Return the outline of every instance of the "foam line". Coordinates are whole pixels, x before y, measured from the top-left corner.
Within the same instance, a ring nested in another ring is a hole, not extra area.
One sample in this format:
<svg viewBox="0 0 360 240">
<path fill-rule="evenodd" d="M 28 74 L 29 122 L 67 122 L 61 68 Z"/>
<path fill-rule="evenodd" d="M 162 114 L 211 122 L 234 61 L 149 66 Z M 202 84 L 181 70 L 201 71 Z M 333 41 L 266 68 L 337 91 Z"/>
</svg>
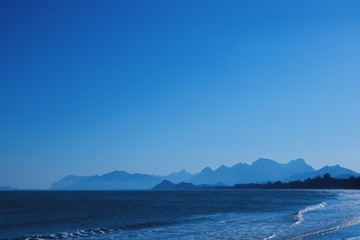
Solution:
<svg viewBox="0 0 360 240">
<path fill-rule="evenodd" d="M 323 208 L 325 208 L 327 204 L 325 202 L 321 202 L 321 203 L 314 205 L 309 206 L 299 211 L 294 215 L 293 216 L 294 221 L 295 221 L 294 225 L 297 225 L 303 222 L 304 220 L 303 215 L 308 212 L 317 210 Z"/>
</svg>

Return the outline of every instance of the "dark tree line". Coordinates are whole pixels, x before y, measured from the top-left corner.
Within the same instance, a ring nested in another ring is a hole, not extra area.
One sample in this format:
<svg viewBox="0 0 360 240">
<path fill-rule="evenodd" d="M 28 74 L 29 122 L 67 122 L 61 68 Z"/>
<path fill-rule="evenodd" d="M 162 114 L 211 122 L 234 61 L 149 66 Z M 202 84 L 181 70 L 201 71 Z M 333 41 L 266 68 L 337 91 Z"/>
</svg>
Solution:
<svg viewBox="0 0 360 240">
<path fill-rule="evenodd" d="M 331 175 L 327 173 L 321 177 L 320 176 L 313 178 L 309 178 L 303 181 L 297 180 L 298 181 L 283 182 L 279 181 L 275 182 L 270 182 L 263 184 L 254 183 L 246 184 L 236 184 L 232 187 L 235 189 L 360 189 L 360 177 L 352 177 L 344 179 L 338 179 L 331 177 Z"/>
</svg>

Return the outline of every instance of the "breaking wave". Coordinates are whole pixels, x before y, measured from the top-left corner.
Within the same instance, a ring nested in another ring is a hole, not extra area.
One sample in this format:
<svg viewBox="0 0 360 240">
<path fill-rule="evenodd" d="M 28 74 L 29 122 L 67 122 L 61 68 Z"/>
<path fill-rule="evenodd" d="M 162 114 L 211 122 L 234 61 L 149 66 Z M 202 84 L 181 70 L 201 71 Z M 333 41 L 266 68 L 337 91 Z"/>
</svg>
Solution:
<svg viewBox="0 0 360 240">
<path fill-rule="evenodd" d="M 291 240 L 299 240 L 315 236 L 324 235 L 330 234 L 340 229 L 341 229 L 353 226 L 360 224 L 360 217 L 355 217 L 346 220 L 339 224 L 331 227 L 326 228 L 311 232 L 307 233 L 297 236 L 288 239 Z M 352 239 L 359 239 L 357 238 L 349 238 Z"/>
<path fill-rule="evenodd" d="M 309 206 L 299 211 L 295 214 L 293 216 L 294 221 L 295 221 L 294 225 L 297 225 L 303 222 L 304 220 L 303 215 L 308 212 L 317 210 L 323 208 L 325 208 L 327 204 L 325 202 L 321 202 L 321 203 L 314 205 Z"/>
</svg>

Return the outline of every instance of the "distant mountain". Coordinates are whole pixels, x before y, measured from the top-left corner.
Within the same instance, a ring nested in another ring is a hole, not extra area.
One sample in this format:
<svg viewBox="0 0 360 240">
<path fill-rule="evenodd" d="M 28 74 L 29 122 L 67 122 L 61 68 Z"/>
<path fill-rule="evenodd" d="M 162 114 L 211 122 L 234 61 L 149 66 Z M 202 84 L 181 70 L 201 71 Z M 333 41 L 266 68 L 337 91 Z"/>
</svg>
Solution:
<svg viewBox="0 0 360 240">
<path fill-rule="evenodd" d="M 84 176 L 80 176 L 68 175 L 60 180 L 55 182 L 51 185 L 50 189 L 55 190 L 59 190 L 66 189 L 70 187 L 74 184 L 83 179 L 87 178 L 89 177 Z"/>
<path fill-rule="evenodd" d="M 167 180 L 163 180 L 162 182 L 156 185 L 151 189 L 154 190 L 173 190 L 175 187 L 177 185 Z"/>
<path fill-rule="evenodd" d="M 192 184 L 196 188 L 203 184 L 206 186 L 233 186 L 234 184 L 253 183 L 263 183 L 267 182 L 301 180 L 318 176 L 322 176 L 326 173 L 330 173 L 334 178 L 346 178 L 350 176 L 360 176 L 360 174 L 348 169 L 342 167 L 338 165 L 331 167 L 328 166 L 316 171 L 302 159 L 292 160 L 285 164 L 279 163 L 270 159 L 261 158 L 251 164 L 239 163 L 231 167 L 228 167 L 223 165 L 213 171 L 210 167 L 204 168 L 199 174 L 191 174 L 183 170 L 172 173 L 166 176 L 158 176 L 146 174 L 141 174 L 137 173 L 133 174 L 123 171 L 114 171 L 103 175 L 87 176 L 78 176 L 70 175 L 52 184 L 50 190 L 132 190 L 149 189 L 165 180 L 169 180 L 158 187 L 160 187 L 166 183 L 168 188 L 175 184 L 174 188 L 178 187 L 188 189 L 192 188 Z"/>
<path fill-rule="evenodd" d="M 161 177 L 163 178 L 170 181 L 174 183 L 186 182 L 187 181 L 192 177 L 195 176 L 189 173 L 185 170 L 184 169 L 178 172 L 174 172 L 168 175 L 169 176 Z"/>
<path fill-rule="evenodd" d="M 231 167 L 222 166 L 215 170 L 213 170 L 210 168 L 205 168 L 197 175 L 189 179 L 189 182 L 196 184 L 209 184 L 211 185 L 217 182 L 221 182 L 229 185 L 233 185 L 239 183 L 256 183 L 270 181 L 274 181 L 281 180 L 287 177 L 292 175 L 305 173 L 315 171 L 310 165 L 306 164 L 303 159 L 299 159 L 293 160 L 286 164 L 282 164 L 272 160 L 268 159 L 261 158 L 254 162 L 250 165 L 241 163 L 235 165 Z"/>
<path fill-rule="evenodd" d="M 99 176 L 98 175 L 90 177 L 81 177 L 69 176 L 53 184 L 51 189 L 54 190 L 112 190 L 126 190 L 149 189 L 161 182 L 162 178 L 155 176 L 144 174 L 137 174 L 139 173 L 131 174 L 124 171 L 114 171 L 109 173 Z M 76 181 L 70 184 L 69 184 L 72 180 Z M 64 186 L 61 188 L 58 186 Z"/>
<path fill-rule="evenodd" d="M 193 177 L 189 179 L 189 183 L 190 182 L 194 184 L 199 184 L 212 183 L 219 182 L 218 177 L 217 179 L 214 175 L 214 171 L 209 167 L 206 167 L 199 173 Z"/>
<path fill-rule="evenodd" d="M 0 191 L 11 191 L 18 190 L 18 189 L 8 186 L 0 186 Z"/>
<path fill-rule="evenodd" d="M 70 175 L 65 177 L 60 180 L 55 182 L 51 185 L 50 190 L 132 190 L 149 189 L 163 180 L 167 179 L 175 183 L 183 182 L 187 180 L 193 176 L 193 175 L 189 173 L 184 170 L 180 170 L 182 171 L 172 173 L 166 176 L 158 176 L 145 174 L 141 174 L 137 173 L 133 174 L 128 173 L 125 171 L 115 171 L 99 176 L 98 175 L 92 176 L 78 176 Z"/>
<path fill-rule="evenodd" d="M 210 188 L 213 186 L 205 185 L 206 184 L 200 185 L 195 185 L 191 183 L 183 182 L 176 184 L 173 183 L 167 180 L 165 180 L 160 183 L 156 185 L 151 189 L 154 190 L 184 190 L 203 189 Z"/>
<path fill-rule="evenodd" d="M 180 182 L 182 183 L 177 184 L 174 186 L 174 190 L 188 190 L 195 189 L 199 188 L 199 187 L 191 183 L 184 182 Z"/>
<path fill-rule="evenodd" d="M 351 176 L 360 176 L 360 174 L 349 169 L 344 168 L 339 165 L 335 165 L 337 166 L 326 166 L 316 171 L 312 171 L 300 174 L 296 174 L 284 179 L 283 181 L 306 180 L 305 179 L 309 178 L 313 178 L 318 176 L 322 176 L 327 173 L 329 173 L 332 177 L 337 178 L 347 178 Z"/>
</svg>

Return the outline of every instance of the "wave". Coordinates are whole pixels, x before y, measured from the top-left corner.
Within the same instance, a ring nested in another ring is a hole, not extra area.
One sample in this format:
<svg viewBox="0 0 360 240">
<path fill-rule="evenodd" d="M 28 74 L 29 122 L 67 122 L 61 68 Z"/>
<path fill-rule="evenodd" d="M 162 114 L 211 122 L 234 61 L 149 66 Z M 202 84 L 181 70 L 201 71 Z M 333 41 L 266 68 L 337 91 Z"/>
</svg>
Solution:
<svg viewBox="0 0 360 240">
<path fill-rule="evenodd" d="M 107 235 L 105 234 L 113 233 L 130 230 L 134 230 L 144 228 L 148 228 L 155 227 L 172 224 L 176 222 L 143 222 L 145 223 L 131 224 L 125 225 L 117 227 L 99 228 L 90 229 L 86 230 L 79 230 L 72 232 L 66 232 L 44 235 L 35 235 L 28 237 L 23 237 L 11 238 L 8 240 L 44 240 L 59 239 L 74 238 L 78 238 L 92 236 Z"/>
<path fill-rule="evenodd" d="M 94 237 L 109 234 L 114 234 L 119 233 L 123 231 L 128 231 L 141 229 L 152 228 L 167 226 L 175 224 L 206 220 L 212 220 L 212 216 L 201 215 L 196 216 L 174 221 L 159 221 L 147 222 L 131 224 L 126 224 L 121 226 L 109 227 L 102 227 L 84 230 L 79 230 L 72 232 L 67 232 L 47 234 L 22 237 L 11 238 L 6 240 L 40 240 L 63 239 L 71 238 Z"/>
<path fill-rule="evenodd" d="M 358 237 L 353 237 L 346 239 L 349 240 L 360 240 L 360 236 L 356 236 Z"/>
<path fill-rule="evenodd" d="M 311 205 L 297 212 L 292 216 L 295 223 L 291 225 L 288 229 L 274 234 L 269 237 L 263 239 L 265 240 L 276 239 L 298 240 L 310 238 L 312 239 L 318 236 L 322 236 L 334 233 L 342 229 L 348 228 L 356 225 L 360 225 L 360 216 L 354 216 L 346 218 L 342 220 L 337 221 L 332 221 L 332 223 L 323 225 L 319 221 L 319 225 L 314 228 L 316 229 L 309 229 L 309 227 L 304 224 L 300 225 L 305 227 L 303 228 L 294 227 L 305 221 L 304 217 L 305 213 L 318 210 L 326 207 L 328 205 L 324 202 L 315 205 Z M 347 238 L 347 240 L 360 240 L 360 236 L 355 236 L 350 238 Z M 334 206 L 332 204 L 330 210 L 333 210 Z"/>
<path fill-rule="evenodd" d="M 324 202 L 322 202 L 317 204 L 308 206 L 303 209 L 300 210 L 293 215 L 292 214 L 292 219 L 296 222 L 290 226 L 289 225 L 289 229 L 304 222 L 304 214 L 308 212 L 313 211 L 324 208 L 328 205 Z M 280 233 L 274 233 L 270 236 L 268 237 L 266 237 L 262 240 L 266 240 L 277 239 L 279 236 L 279 234 L 282 235 L 285 232 L 283 231 L 282 230 L 282 234 Z"/>
<path fill-rule="evenodd" d="M 360 224 L 360 217 L 354 217 L 344 221 L 340 224 L 330 227 L 307 233 L 297 236 L 288 239 L 291 240 L 300 240 L 302 239 L 321 235 L 321 236 L 332 233 L 340 229 L 349 227 Z"/>
<path fill-rule="evenodd" d="M 295 214 L 293 216 L 294 221 L 295 221 L 294 225 L 297 225 L 303 222 L 304 220 L 303 215 L 307 212 L 314 211 L 323 208 L 325 208 L 327 204 L 325 202 L 321 202 L 321 203 L 314 205 L 309 206 L 299 211 Z"/>
</svg>

